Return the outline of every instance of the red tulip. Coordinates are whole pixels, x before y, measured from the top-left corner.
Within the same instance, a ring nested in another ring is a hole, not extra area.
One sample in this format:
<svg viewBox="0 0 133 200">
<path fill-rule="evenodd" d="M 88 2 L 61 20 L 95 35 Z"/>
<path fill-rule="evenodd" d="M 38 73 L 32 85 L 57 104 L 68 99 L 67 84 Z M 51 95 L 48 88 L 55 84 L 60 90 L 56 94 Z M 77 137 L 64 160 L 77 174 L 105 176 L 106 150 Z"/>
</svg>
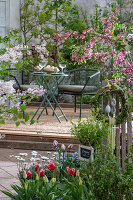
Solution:
<svg viewBox="0 0 133 200">
<path fill-rule="evenodd" d="M 33 176 L 32 172 L 30 171 L 29 170 L 27 174 L 29 178 L 32 178 Z"/>
<path fill-rule="evenodd" d="M 42 177 L 44 176 L 44 174 L 45 170 L 40 170 L 39 174 L 41 178 Z"/>
<path fill-rule="evenodd" d="M 73 168 L 71 169 L 70 170 L 70 174 L 74 176 L 76 176 L 76 170 L 77 169 Z"/>
<path fill-rule="evenodd" d="M 37 163 L 37 165 L 35 165 L 35 171 L 39 171 L 38 170 L 40 171 L 40 167 Z"/>
<path fill-rule="evenodd" d="M 52 162 L 48 165 L 50 166 L 46 165 L 46 166 L 50 171 L 53 170 L 55 170 L 55 166 L 53 162 Z"/>
<path fill-rule="evenodd" d="M 69 167 L 66 167 L 66 172 L 69 173 L 70 169 Z"/>
</svg>

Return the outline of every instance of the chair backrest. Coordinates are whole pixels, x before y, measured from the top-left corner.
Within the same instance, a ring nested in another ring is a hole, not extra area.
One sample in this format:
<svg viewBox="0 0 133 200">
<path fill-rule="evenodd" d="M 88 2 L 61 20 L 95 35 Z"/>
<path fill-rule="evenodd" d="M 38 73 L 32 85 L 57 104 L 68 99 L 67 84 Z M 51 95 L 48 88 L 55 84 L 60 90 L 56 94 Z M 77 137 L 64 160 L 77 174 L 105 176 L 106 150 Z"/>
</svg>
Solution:
<svg viewBox="0 0 133 200">
<path fill-rule="evenodd" d="M 62 84 L 67 84 L 65 83 L 72 85 L 85 85 L 87 82 L 87 86 L 96 86 L 99 90 L 100 78 L 100 71 L 96 69 L 92 69 L 80 68 L 81 69 L 77 69 L 71 70 L 67 72 L 69 75 L 69 77 L 68 78 L 64 80 Z M 96 75 L 94 76 L 92 77 L 94 78 L 87 78 L 90 77 L 93 75 Z"/>
</svg>

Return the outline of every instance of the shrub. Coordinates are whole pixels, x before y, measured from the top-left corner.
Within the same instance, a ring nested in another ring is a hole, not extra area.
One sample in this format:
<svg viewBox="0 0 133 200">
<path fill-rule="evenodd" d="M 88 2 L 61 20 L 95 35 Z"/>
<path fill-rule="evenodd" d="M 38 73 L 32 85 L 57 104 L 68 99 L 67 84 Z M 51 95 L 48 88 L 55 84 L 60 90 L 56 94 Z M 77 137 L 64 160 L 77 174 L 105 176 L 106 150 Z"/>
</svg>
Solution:
<svg viewBox="0 0 133 200">
<path fill-rule="evenodd" d="M 89 191 L 94 194 L 95 199 L 99 200 L 100 199 L 104 199 L 111 200 L 116 199 L 114 200 L 132 199 L 132 187 L 133 179 L 131 174 L 133 170 L 131 170 L 131 166 L 130 165 L 130 170 L 123 171 L 120 167 L 116 161 L 116 159 L 111 153 L 107 153 L 106 156 L 102 153 L 95 153 L 95 155 L 94 162 L 89 162 L 85 165 L 82 166 L 80 170 L 81 174 L 81 176 L 85 181 Z"/>
<path fill-rule="evenodd" d="M 82 144 L 88 146 L 93 146 L 93 147 L 98 149 L 101 148 L 101 147 L 103 140 L 107 135 L 109 131 L 108 127 L 108 123 L 106 122 L 106 118 L 104 116 L 100 119 L 97 119 L 98 113 L 90 112 L 88 117 L 84 120 L 79 119 L 77 124 L 72 122 L 72 124 L 73 126 L 71 130 L 71 134 L 77 138 L 81 143 Z"/>
</svg>

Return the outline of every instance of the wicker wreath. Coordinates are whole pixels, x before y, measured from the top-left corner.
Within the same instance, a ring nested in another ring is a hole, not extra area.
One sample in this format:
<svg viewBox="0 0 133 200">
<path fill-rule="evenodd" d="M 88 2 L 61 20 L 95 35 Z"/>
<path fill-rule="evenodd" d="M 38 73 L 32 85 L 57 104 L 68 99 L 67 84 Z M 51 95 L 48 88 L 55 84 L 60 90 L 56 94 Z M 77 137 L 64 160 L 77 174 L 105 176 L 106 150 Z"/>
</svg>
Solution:
<svg viewBox="0 0 133 200">
<path fill-rule="evenodd" d="M 117 126 L 118 125 L 121 124 L 128 118 L 129 114 L 128 108 L 126 104 L 126 98 L 124 92 L 119 86 L 115 85 L 108 85 L 106 86 L 101 88 L 92 99 L 92 107 L 96 108 L 95 109 L 99 107 L 99 106 L 102 102 L 102 97 L 110 97 L 108 96 L 116 94 L 119 95 L 121 103 L 121 112 L 115 117 L 116 121 Z M 103 115 L 103 113 L 105 114 L 102 110 L 101 112 Z"/>
</svg>

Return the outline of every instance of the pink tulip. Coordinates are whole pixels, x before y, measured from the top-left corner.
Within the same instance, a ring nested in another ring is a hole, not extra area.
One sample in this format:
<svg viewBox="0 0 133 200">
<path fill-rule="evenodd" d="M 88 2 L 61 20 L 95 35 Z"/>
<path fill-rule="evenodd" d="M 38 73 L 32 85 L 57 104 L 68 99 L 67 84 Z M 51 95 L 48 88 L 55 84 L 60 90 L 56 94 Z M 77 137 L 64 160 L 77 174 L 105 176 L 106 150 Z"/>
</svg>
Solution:
<svg viewBox="0 0 133 200">
<path fill-rule="evenodd" d="M 70 169 L 69 167 L 66 167 L 66 172 L 69 173 Z"/>
<path fill-rule="evenodd" d="M 24 170 L 23 174 L 23 178 L 26 179 L 27 178 L 27 174 L 25 170 Z"/>
</svg>

